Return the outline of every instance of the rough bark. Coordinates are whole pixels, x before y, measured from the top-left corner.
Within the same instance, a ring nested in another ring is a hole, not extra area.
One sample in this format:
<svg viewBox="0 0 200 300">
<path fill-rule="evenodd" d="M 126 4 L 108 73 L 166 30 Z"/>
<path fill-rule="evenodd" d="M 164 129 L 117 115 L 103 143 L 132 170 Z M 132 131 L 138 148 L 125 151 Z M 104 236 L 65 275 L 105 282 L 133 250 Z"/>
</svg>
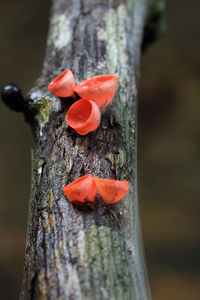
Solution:
<svg viewBox="0 0 200 300">
<path fill-rule="evenodd" d="M 29 96 L 29 114 L 25 116 L 30 122 L 33 128 L 34 142 L 32 154 L 32 181 L 23 282 L 20 299 L 100 299 L 151 299 L 143 259 L 138 212 L 136 154 L 136 136 L 137 84 L 142 36 L 146 16 L 149 6 L 146 0 L 125 1 L 119 0 L 84 0 L 53 0 L 52 11 L 45 61 L 42 74 L 32 89 Z M 70 68 L 76 76 L 76 82 L 98 74 L 117 74 L 119 81 L 117 92 L 112 105 L 103 113 L 101 125 L 96 132 L 83 136 L 76 134 L 65 122 L 66 111 L 73 100 L 58 99 L 47 90 L 48 82 L 66 68 Z M 89 173 L 97 177 L 112 178 L 130 181 L 130 191 L 120 203 L 112 206 L 105 206 L 99 199 L 93 211 L 84 211 L 70 205 L 63 193 L 64 186 L 79 177 Z"/>
</svg>

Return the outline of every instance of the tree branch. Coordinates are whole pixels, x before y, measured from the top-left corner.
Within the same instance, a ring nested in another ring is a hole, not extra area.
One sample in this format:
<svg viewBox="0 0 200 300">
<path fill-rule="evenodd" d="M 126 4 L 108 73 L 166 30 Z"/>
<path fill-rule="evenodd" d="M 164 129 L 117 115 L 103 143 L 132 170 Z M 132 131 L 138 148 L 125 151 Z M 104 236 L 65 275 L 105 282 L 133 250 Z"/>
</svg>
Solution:
<svg viewBox="0 0 200 300">
<path fill-rule="evenodd" d="M 29 95 L 29 112 L 26 116 L 33 128 L 34 142 L 32 154 L 32 180 L 24 274 L 20 299 L 128 299 L 150 299 L 150 295 L 143 258 L 138 211 L 136 157 L 137 87 L 142 36 L 148 8 L 147 1 L 143 0 L 128 1 L 78 0 L 53 0 L 52 11 L 46 53 L 42 75 L 35 84 Z M 47 88 L 49 82 L 66 68 L 70 68 L 76 76 L 76 82 L 100 74 L 117 74 L 119 81 L 117 93 L 112 104 L 103 115 L 101 125 L 96 132 L 83 136 L 76 134 L 67 124 L 65 119 L 67 109 L 74 101 L 59 99 L 51 94 Z M 98 177 L 111 178 L 130 181 L 130 192 L 119 204 L 107 207 L 100 201 L 92 212 L 84 211 L 70 205 L 63 193 L 63 187 L 75 179 L 87 173 Z"/>
</svg>

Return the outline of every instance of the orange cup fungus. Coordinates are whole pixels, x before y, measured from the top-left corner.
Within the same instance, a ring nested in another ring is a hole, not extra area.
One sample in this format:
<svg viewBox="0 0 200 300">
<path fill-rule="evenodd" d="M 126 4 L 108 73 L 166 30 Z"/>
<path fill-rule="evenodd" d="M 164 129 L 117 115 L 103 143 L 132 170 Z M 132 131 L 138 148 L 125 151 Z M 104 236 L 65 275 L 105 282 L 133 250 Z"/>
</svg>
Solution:
<svg viewBox="0 0 200 300">
<path fill-rule="evenodd" d="M 49 90 L 54 94 L 57 96 L 62 97 L 74 97 L 74 93 L 75 81 L 74 76 L 70 69 L 67 69 L 63 72 L 52 81 L 48 86 Z"/>
<path fill-rule="evenodd" d="M 68 185 L 64 187 L 64 194 L 73 202 L 78 204 L 78 203 L 82 204 L 83 203 L 92 202 L 90 203 L 94 202 L 96 195 L 96 185 L 93 177 L 89 174 L 79 178 Z"/>
<path fill-rule="evenodd" d="M 64 187 L 64 194 L 73 202 L 79 204 L 85 203 L 89 203 L 87 202 L 94 203 L 97 191 L 100 196 L 101 196 L 103 201 L 107 204 L 113 204 L 119 202 L 125 195 L 129 189 L 129 181 L 121 181 L 112 179 L 108 179 L 98 178 L 97 177 L 93 178 L 92 175 L 88 174 L 74 181 L 68 185 Z"/>
<path fill-rule="evenodd" d="M 129 188 L 129 182 L 127 181 L 122 181 L 111 179 L 104 179 L 95 177 L 94 180 L 96 184 L 97 188 L 97 189 L 103 200 L 106 204 L 113 204 L 119 202 L 125 195 L 128 192 Z"/>
<path fill-rule="evenodd" d="M 74 103 L 68 110 L 66 118 L 68 123 L 77 133 L 81 135 L 85 135 L 92 131 L 94 131 L 98 126 L 99 125 L 101 116 L 100 111 L 98 107 L 93 101 L 85 99 L 81 99 Z"/>
<path fill-rule="evenodd" d="M 114 75 L 99 75 L 101 76 L 96 76 L 89 79 L 83 81 L 75 86 L 74 91 L 81 97 L 90 99 L 96 103 L 99 107 L 102 110 L 110 104 L 114 96 L 117 86 L 117 77 Z"/>
<path fill-rule="evenodd" d="M 85 135 L 94 130 L 99 126 L 101 115 L 100 110 L 103 111 L 111 102 L 114 96 L 117 86 L 118 81 L 116 75 L 102 75 L 93 77 L 89 79 L 83 81 L 75 86 L 75 80 L 72 72 L 68 69 L 66 69 L 49 84 L 48 87 L 51 92 L 57 96 L 62 97 L 71 97 L 75 98 L 75 91 L 82 99 L 73 104 L 68 110 L 66 118 L 68 123 L 77 133 L 81 135 Z"/>
</svg>

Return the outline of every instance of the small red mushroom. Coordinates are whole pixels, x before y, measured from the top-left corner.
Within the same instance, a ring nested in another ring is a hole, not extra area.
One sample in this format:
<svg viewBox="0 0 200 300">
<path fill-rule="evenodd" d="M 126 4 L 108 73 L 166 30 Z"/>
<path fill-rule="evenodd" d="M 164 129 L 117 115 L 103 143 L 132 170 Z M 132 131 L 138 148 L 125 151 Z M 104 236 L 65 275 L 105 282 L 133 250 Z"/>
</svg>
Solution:
<svg viewBox="0 0 200 300">
<path fill-rule="evenodd" d="M 88 203 L 93 203 L 95 199 L 96 195 L 96 185 L 93 177 L 89 174 L 79 178 L 71 183 L 64 187 L 64 194 L 73 202 L 77 204 Z"/>
<path fill-rule="evenodd" d="M 54 94 L 57 96 L 62 97 L 74 97 L 74 93 L 75 81 L 74 76 L 70 69 L 67 69 L 63 72 L 52 81 L 48 86 L 49 90 Z"/>
<path fill-rule="evenodd" d="M 99 107 L 102 110 L 110 104 L 114 96 L 117 87 L 117 83 L 118 81 L 116 76 L 114 75 L 99 75 L 101 76 L 96 76 L 89 79 L 83 81 L 75 86 L 74 91 L 82 98 L 86 98 L 90 99 L 96 103 Z"/>
<path fill-rule="evenodd" d="M 77 133 L 81 135 L 85 135 L 92 131 L 94 131 L 99 125 L 101 117 L 101 114 L 99 108 L 93 101 L 85 99 L 81 99 L 74 103 L 69 109 L 67 113 L 66 118 L 68 123 Z"/>
<path fill-rule="evenodd" d="M 106 204 L 113 204 L 119 202 L 125 195 L 128 192 L 129 188 L 129 182 L 127 181 L 122 181 L 111 179 L 104 179 L 95 177 L 94 180 L 96 184 L 97 188 L 97 189 L 103 200 Z"/>
</svg>

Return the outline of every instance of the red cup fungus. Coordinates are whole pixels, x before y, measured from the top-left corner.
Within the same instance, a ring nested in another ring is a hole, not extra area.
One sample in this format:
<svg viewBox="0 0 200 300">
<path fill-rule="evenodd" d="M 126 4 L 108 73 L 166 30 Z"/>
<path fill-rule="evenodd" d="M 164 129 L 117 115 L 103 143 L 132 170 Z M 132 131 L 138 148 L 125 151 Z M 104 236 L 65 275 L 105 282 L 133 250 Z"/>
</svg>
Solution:
<svg viewBox="0 0 200 300">
<path fill-rule="evenodd" d="M 93 101 L 85 99 L 81 99 L 74 103 L 68 110 L 66 118 L 69 125 L 71 127 L 79 134 L 81 135 L 85 135 L 92 131 L 94 131 L 98 126 L 100 122 L 101 116 L 99 108 Z"/>
<path fill-rule="evenodd" d="M 85 98 L 90 99 L 96 103 L 99 107 L 102 110 L 110 104 L 114 96 L 117 86 L 117 77 L 114 75 L 99 75 L 101 76 L 96 76 L 89 79 L 83 81 L 75 86 L 74 90 L 81 98 Z"/>
<path fill-rule="evenodd" d="M 71 183 L 64 187 L 64 194 L 73 202 L 77 204 L 88 203 L 93 203 L 95 199 L 96 195 L 96 185 L 93 177 L 89 174 L 79 178 Z"/>
<path fill-rule="evenodd" d="M 52 81 L 48 86 L 49 90 L 54 94 L 57 96 L 62 97 L 74 97 L 74 93 L 75 81 L 74 76 L 70 69 L 67 69 L 63 72 Z"/>
<path fill-rule="evenodd" d="M 125 195 L 128 192 L 129 188 L 129 182 L 127 181 L 122 181 L 111 179 L 104 179 L 95 177 L 94 180 L 96 184 L 97 188 L 97 189 L 103 200 L 106 204 L 113 204 L 119 202 Z"/>
</svg>

